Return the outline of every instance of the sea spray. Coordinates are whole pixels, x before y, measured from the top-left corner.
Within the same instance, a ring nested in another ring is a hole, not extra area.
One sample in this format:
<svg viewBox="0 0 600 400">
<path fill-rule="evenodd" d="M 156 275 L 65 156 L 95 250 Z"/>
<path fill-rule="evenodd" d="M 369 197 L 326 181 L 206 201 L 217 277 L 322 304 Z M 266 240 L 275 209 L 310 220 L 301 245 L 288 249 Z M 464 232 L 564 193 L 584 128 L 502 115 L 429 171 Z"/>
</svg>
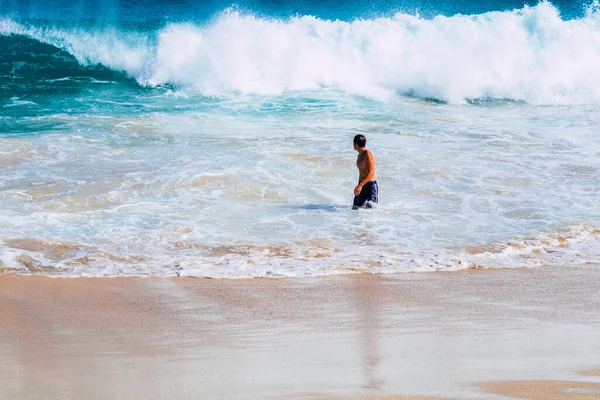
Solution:
<svg viewBox="0 0 600 400">
<path fill-rule="evenodd" d="M 443 14 L 426 18 L 408 13 L 383 14 L 367 18 L 326 18 L 321 14 L 286 17 L 257 13 L 226 11 L 211 20 L 162 18 L 145 9 L 141 21 L 40 19 L 12 15 L 0 18 L 0 271 L 58 276 L 185 275 L 230 278 L 428 271 L 561 265 L 567 275 L 574 264 L 599 262 L 600 148 L 597 138 L 600 115 L 596 72 L 598 65 L 598 13 L 593 4 L 576 16 L 564 16 L 547 2 L 536 6 L 472 15 Z M 381 203 L 377 210 L 353 212 L 350 207 L 357 174 L 351 140 L 356 133 L 365 135 L 377 161 Z"/>
<path fill-rule="evenodd" d="M 115 70 L 122 70 L 145 86 L 172 85 L 189 94 L 225 96 L 237 93 L 267 95 L 327 88 L 386 102 L 405 95 L 456 103 L 471 99 L 507 99 L 535 104 L 574 104 L 600 101 L 600 80 L 596 73 L 600 68 L 600 17 L 595 6 L 589 7 L 585 17 L 564 21 L 551 3 L 543 2 L 535 6 L 508 12 L 490 12 L 482 15 L 423 18 L 400 13 L 392 17 L 347 22 L 323 20 L 308 16 L 280 20 L 261 18 L 232 11 L 224 12 L 207 24 L 173 23 L 153 32 L 122 31 L 116 28 L 91 31 L 24 25 L 6 19 L 0 22 L 0 33 L 24 35 L 68 51 L 83 65 L 99 63 Z"/>
</svg>

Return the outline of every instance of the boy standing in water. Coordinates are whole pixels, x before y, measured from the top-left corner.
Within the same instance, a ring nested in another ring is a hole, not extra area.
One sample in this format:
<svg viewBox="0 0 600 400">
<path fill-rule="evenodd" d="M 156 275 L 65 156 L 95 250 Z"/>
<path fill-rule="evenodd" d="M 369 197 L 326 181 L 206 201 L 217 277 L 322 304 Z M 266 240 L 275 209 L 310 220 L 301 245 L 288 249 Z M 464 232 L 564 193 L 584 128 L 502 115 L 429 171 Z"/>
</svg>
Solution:
<svg viewBox="0 0 600 400">
<path fill-rule="evenodd" d="M 359 172 L 359 182 L 354 191 L 353 211 L 364 206 L 366 208 L 372 208 L 371 203 L 378 203 L 378 186 L 375 177 L 376 170 L 374 157 L 372 153 L 366 149 L 366 137 L 363 135 L 355 135 L 353 143 L 354 150 L 358 151 L 357 164 Z"/>
</svg>

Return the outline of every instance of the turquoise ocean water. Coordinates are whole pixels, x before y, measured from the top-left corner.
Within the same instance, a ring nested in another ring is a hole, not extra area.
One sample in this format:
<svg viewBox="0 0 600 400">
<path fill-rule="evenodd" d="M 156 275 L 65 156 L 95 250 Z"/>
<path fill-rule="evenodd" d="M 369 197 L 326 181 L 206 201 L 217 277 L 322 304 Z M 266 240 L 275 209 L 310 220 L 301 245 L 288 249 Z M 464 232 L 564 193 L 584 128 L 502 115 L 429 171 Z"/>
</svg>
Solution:
<svg viewBox="0 0 600 400">
<path fill-rule="evenodd" d="M 477 267 L 495 268 L 600 262 L 599 234 L 600 150 L 600 8 L 597 2 L 437 1 L 432 0 L 356 2 L 293 1 L 201 2 L 191 0 L 142 2 L 126 1 L 90 2 L 0 0 L 0 271 L 65 276 L 144 275 L 185 275 L 210 277 L 309 276 L 357 272 L 402 272 L 452 270 Z M 376 210 L 350 211 L 357 174 L 351 138 L 360 132 L 377 158 L 380 204 Z"/>
</svg>

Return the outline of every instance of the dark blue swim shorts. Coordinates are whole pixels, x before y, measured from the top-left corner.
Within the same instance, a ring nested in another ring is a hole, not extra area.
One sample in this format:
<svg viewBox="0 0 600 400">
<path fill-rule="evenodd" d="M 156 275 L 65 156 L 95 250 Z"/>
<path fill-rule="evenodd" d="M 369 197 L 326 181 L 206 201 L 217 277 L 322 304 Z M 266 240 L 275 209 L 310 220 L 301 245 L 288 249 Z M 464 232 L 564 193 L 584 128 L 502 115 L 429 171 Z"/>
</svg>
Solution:
<svg viewBox="0 0 600 400">
<path fill-rule="evenodd" d="M 354 197 L 353 210 L 364 206 L 367 208 L 371 208 L 371 203 L 378 203 L 378 186 L 376 181 L 366 183 L 363 187 L 359 195 Z"/>
</svg>

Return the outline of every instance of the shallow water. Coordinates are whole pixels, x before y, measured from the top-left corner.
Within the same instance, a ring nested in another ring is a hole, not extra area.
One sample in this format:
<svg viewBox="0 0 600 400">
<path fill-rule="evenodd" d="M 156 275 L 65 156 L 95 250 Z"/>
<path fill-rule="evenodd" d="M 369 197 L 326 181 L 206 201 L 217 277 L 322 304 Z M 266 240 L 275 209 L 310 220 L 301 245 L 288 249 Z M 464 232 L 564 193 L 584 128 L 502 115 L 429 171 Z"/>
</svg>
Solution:
<svg viewBox="0 0 600 400">
<path fill-rule="evenodd" d="M 69 26 L 68 20 L 48 22 L 12 16 L 0 17 L 0 211 L 0 269 L 63 275 L 187 275 L 216 277 L 297 276 L 361 272 L 400 272 L 598 262 L 599 145 L 595 139 L 600 121 L 600 82 L 595 73 L 600 66 L 600 20 L 593 7 L 581 8 L 582 15 L 559 16 L 560 6 L 543 3 L 531 8 L 468 16 L 440 15 L 429 18 L 400 13 L 372 19 L 332 21 L 311 16 L 267 18 L 228 10 L 206 20 L 170 22 L 148 26 L 109 23 Z M 351 137 L 364 133 L 377 160 L 380 203 L 376 210 L 349 210 L 357 175 Z"/>
</svg>

